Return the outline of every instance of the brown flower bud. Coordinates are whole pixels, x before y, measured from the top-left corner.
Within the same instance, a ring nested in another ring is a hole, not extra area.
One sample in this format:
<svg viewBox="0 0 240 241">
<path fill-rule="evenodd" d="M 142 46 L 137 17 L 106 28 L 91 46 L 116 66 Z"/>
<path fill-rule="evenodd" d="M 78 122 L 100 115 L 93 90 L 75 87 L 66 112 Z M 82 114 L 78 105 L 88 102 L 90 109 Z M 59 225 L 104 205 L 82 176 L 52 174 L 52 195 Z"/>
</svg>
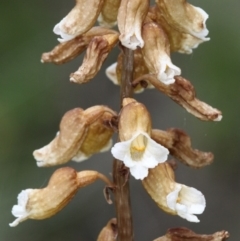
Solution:
<svg viewBox="0 0 240 241">
<path fill-rule="evenodd" d="M 192 149 L 191 144 L 191 140 L 189 136 L 184 132 L 183 131 L 178 129 L 173 128 L 166 131 L 156 130 L 152 130 L 152 134 L 151 136 L 153 140 L 167 148 L 170 152 L 170 154 L 177 158 L 185 164 L 195 168 L 199 168 L 208 165 L 212 163 L 214 157 L 212 153 L 208 152 L 203 152 L 196 149 Z"/>
<path fill-rule="evenodd" d="M 122 103 L 123 107 L 120 113 L 119 124 L 119 135 L 120 141 L 125 141 L 131 139 L 133 135 L 135 135 L 136 132 L 141 131 L 147 133 L 149 136 L 151 133 L 151 118 L 149 113 L 145 106 L 142 104 L 133 99 L 129 98 L 124 98 Z"/>
<path fill-rule="evenodd" d="M 142 30 L 142 36 L 144 40 L 145 44 L 142 50 L 143 57 L 150 74 L 156 74 L 158 80 L 167 85 L 171 84 L 175 82 L 174 76 L 181 74 L 181 70 L 176 66 L 172 64 L 170 57 L 170 46 L 169 41 L 167 36 L 161 27 L 157 24 L 153 22 L 148 22 L 143 25 Z"/>
<path fill-rule="evenodd" d="M 45 63 L 50 62 L 57 64 L 62 64 L 67 62 L 73 59 L 82 53 L 87 47 L 90 42 L 95 36 L 99 36 L 116 33 L 117 32 L 110 29 L 109 29 L 97 26 L 92 28 L 87 32 L 74 38 L 74 39 L 58 44 L 52 51 L 47 53 L 43 53 L 41 60 L 41 62 Z"/>
<path fill-rule="evenodd" d="M 22 191 L 18 196 L 18 205 L 14 205 L 12 210 L 12 214 L 18 218 L 14 222 L 9 225 L 12 227 L 17 226 L 19 223 L 28 219 L 37 219 L 37 220 L 49 218 L 57 213 L 67 205 L 74 196 L 79 189 L 94 182 L 98 179 L 100 179 L 107 183 L 108 185 L 112 186 L 112 183 L 102 174 L 95 171 L 83 171 L 78 173 L 73 169 L 69 167 L 65 167 L 57 170 L 53 173 L 50 179 L 48 184 L 46 188 L 40 189 L 27 189 Z"/>
<path fill-rule="evenodd" d="M 87 82 L 91 79 L 97 74 L 101 67 L 104 61 L 113 47 L 115 46 L 118 41 L 118 34 L 116 33 L 114 34 L 106 34 L 108 35 L 94 37 L 91 41 L 88 47 L 85 55 L 82 64 L 78 70 L 70 75 L 70 81 L 81 84 Z"/>
<path fill-rule="evenodd" d="M 182 184 L 176 183 L 174 180 L 174 173 L 169 163 L 162 163 L 151 169 L 150 168 L 148 176 L 142 181 L 144 187 L 148 193 L 156 203 L 159 207 L 169 214 L 178 215 L 183 218 L 191 222 L 199 222 L 199 221 L 195 214 L 200 214 L 204 211 L 205 207 L 205 199 L 202 193 L 196 189 L 191 187 L 188 187 Z"/>
<path fill-rule="evenodd" d="M 71 39 L 88 31 L 93 26 L 97 19 L 102 7 L 104 1 L 102 0 L 76 0 L 76 4 L 74 8 L 70 11 L 68 15 L 61 20 L 54 28 L 54 33 L 60 35 L 62 39 L 57 39 L 61 42 L 67 41 Z"/>
<path fill-rule="evenodd" d="M 183 227 L 179 228 L 172 228 L 167 231 L 166 235 L 163 236 L 152 241 L 224 241 L 228 239 L 229 238 L 229 234 L 227 231 L 223 231 L 217 232 L 213 234 L 209 235 L 203 234 L 197 234 L 191 230 Z"/>
<path fill-rule="evenodd" d="M 121 41 L 122 45 L 133 50 L 134 50 L 138 47 L 142 48 L 144 44 L 144 42 L 141 35 L 142 24 L 147 14 L 148 9 L 149 5 L 149 0 L 122 0 L 121 3 L 118 13 L 118 26 L 120 33 L 119 40 Z"/>
<path fill-rule="evenodd" d="M 206 23 L 205 23 L 208 17 L 208 15 L 205 11 L 198 7 L 196 7 L 190 4 L 185 0 L 177 0 L 179 1 L 173 0 L 155 0 L 156 3 L 160 12 L 163 16 L 170 26 L 174 28 L 180 32 L 182 32 L 193 35 L 194 36 L 203 40 L 208 40 L 210 39 L 206 38 L 208 31 L 206 27 Z"/>
<path fill-rule="evenodd" d="M 98 21 L 101 26 L 108 27 L 110 28 L 116 25 L 117 23 L 117 19 L 118 11 L 121 1 L 119 0 L 105 0 L 103 4 L 103 6 L 100 14 L 98 18 Z"/>
<path fill-rule="evenodd" d="M 175 83 L 170 85 L 165 85 L 159 81 L 155 75 L 145 75 L 133 81 L 133 86 L 137 86 L 141 81 L 145 87 L 146 85 L 145 79 L 152 84 L 156 88 L 167 95 L 173 100 L 184 108 L 190 113 L 196 117 L 202 120 L 207 121 L 220 121 L 222 118 L 222 113 L 218 110 L 203 102 L 196 98 L 195 90 L 191 83 L 183 77 L 179 76 L 175 76 Z"/>
<path fill-rule="evenodd" d="M 183 32 L 181 32 L 174 28 L 174 26 L 169 25 L 159 10 L 157 6 L 153 6 L 155 7 L 150 8 L 151 14 L 154 14 L 155 19 L 154 19 L 163 29 L 167 35 L 170 43 L 170 50 L 173 52 L 177 51 L 178 52 L 186 54 L 191 54 L 193 49 L 198 47 L 198 45 L 204 42 L 209 40 L 209 37 L 204 40 Z"/>
<path fill-rule="evenodd" d="M 37 165 L 41 167 L 44 166 L 51 166 L 56 165 L 63 164 L 69 161 L 73 158 L 78 161 L 86 159 L 91 155 L 107 148 L 111 142 L 111 137 L 114 131 L 105 125 L 117 114 L 109 108 L 104 106 L 95 106 L 84 110 L 77 108 L 67 112 L 63 117 L 60 124 L 60 131 L 57 135 L 52 142 L 40 149 L 34 151 L 33 155 L 37 161 Z"/>
<path fill-rule="evenodd" d="M 117 63 L 115 63 L 110 66 L 106 69 L 106 74 L 109 79 L 116 85 L 119 85 L 121 82 L 122 75 L 123 57 L 123 53 L 120 53 L 117 60 Z M 133 79 L 135 79 L 145 74 L 147 74 L 149 73 L 148 68 L 147 68 L 143 59 L 142 54 L 140 49 L 136 49 L 134 52 L 134 58 L 133 75 Z M 134 92 L 137 93 L 141 93 L 144 89 L 140 84 L 134 88 Z M 148 83 L 147 88 L 155 88 L 150 84 L 149 85 Z"/>
<path fill-rule="evenodd" d="M 101 231 L 98 237 L 97 241 L 113 241 L 117 239 L 117 222 L 116 218 L 114 218 L 110 220 L 107 224 Z"/>
</svg>

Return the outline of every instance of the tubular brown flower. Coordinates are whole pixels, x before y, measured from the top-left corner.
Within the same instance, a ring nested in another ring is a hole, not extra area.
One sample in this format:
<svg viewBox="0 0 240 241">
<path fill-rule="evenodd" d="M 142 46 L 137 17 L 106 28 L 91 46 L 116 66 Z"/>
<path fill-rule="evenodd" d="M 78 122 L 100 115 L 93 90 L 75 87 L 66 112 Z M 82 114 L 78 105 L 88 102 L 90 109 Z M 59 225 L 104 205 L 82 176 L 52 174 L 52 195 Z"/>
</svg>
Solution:
<svg viewBox="0 0 240 241">
<path fill-rule="evenodd" d="M 138 47 L 142 48 L 144 46 L 144 42 L 141 35 L 142 24 L 147 14 L 148 9 L 149 5 L 149 0 L 122 0 L 121 3 L 118 13 L 118 26 L 120 34 L 119 39 L 121 41 L 122 45 L 133 50 L 134 50 Z"/>
<path fill-rule="evenodd" d="M 148 22 L 143 25 L 142 30 L 142 34 L 145 44 L 142 50 L 143 57 L 150 74 L 156 74 L 158 80 L 166 85 L 171 84 L 175 82 L 174 76 L 181 74 L 181 70 L 176 66 L 172 64 L 170 57 L 170 46 L 169 41 L 167 36 L 161 27 L 161 26 L 153 22 Z"/>
<path fill-rule="evenodd" d="M 108 186 L 113 186 L 112 182 L 106 177 L 102 174 L 95 171 L 87 171 L 77 172 L 72 168 L 68 167 L 64 167 L 57 170 L 53 173 L 46 188 L 38 189 L 27 189 L 22 191 L 18 196 L 18 204 L 13 206 L 12 213 L 17 218 L 14 222 L 9 225 L 12 227 L 17 226 L 19 223 L 28 219 L 34 219 L 39 220 L 48 218 L 54 215 L 64 208 L 70 201 L 75 195 L 78 190 L 79 189 L 88 185 L 94 182 L 98 179 L 103 180 Z"/>
<path fill-rule="evenodd" d="M 205 11 L 198 7 L 196 7 L 190 4 L 185 0 L 155 0 L 156 3 L 162 15 L 168 23 L 171 26 L 181 32 L 187 33 L 192 35 L 205 41 L 210 39 L 206 38 L 206 37 L 208 33 L 209 32 L 206 27 L 206 21 L 208 17 L 208 15 Z"/>
<path fill-rule="evenodd" d="M 58 39 L 61 42 L 68 41 L 73 38 L 86 32 L 91 28 L 92 28 L 96 21 L 101 10 L 104 1 L 102 0 L 76 0 L 76 4 L 74 8 L 70 11 L 68 15 L 61 20 L 54 28 L 54 33 L 59 35 L 62 37 Z"/>
<path fill-rule="evenodd" d="M 86 159 L 92 154 L 100 151 L 106 147 L 110 141 L 113 131 L 105 124 L 110 122 L 112 118 L 116 116 L 115 112 L 109 108 L 105 106 L 95 106 L 87 109 L 85 111 L 79 108 L 76 108 L 72 110 L 67 112 L 63 117 L 60 124 L 60 131 L 57 135 L 52 142 L 40 149 L 34 151 L 33 155 L 37 161 L 37 165 L 41 167 L 46 166 L 51 166 L 56 165 L 63 164 L 69 161 L 73 158 L 78 161 Z"/>
</svg>

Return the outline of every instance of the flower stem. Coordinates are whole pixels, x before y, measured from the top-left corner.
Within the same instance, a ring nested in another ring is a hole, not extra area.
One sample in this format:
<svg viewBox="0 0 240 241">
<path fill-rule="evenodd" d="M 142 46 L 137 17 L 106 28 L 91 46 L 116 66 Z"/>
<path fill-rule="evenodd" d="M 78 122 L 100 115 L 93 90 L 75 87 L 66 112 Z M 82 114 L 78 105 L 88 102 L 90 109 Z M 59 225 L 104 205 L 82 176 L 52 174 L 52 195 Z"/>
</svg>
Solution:
<svg viewBox="0 0 240 241">
<path fill-rule="evenodd" d="M 114 194 L 115 198 L 115 204 L 117 216 L 118 236 L 118 241 L 133 241 L 133 228 L 131 206 L 130 199 L 129 178 L 129 174 L 128 170 L 121 161 L 115 159 L 113 166 L 113 180 L 116 187 Z M 129 49 L 122 46 L 123 56 L 122 74 L 121 85 L 121 94 L 120 92 L 121 100 L 121 104 L 124 97 L 132 97 L 132 88 L 131 84 L 133 73 L 133 51 Z"/>
</svg>

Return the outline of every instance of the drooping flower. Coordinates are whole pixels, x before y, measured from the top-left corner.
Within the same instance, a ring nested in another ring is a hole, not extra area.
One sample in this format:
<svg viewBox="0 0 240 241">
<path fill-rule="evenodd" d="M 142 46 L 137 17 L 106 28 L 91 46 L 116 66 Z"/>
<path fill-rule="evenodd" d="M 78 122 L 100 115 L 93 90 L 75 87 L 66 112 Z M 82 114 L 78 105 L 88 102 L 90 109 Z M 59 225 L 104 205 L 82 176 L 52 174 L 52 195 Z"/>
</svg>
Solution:
<svg viewBox="0 0 240 241">
<path fill-rule="evenodd" d="M 75 195 L 78 190 L 79 189 L 88 185 L 94 182 L 98 179 L 100 179 L 106 183 L 110 188 L 112 185 L 111 181 L 104 175 L 95 171 L 90 170 L 86 171 L 77 172 L 72 168 L 68 167 L 64 167 L 57 170 L 53 173 L 50 179 L 48 184 L 45 188 L 39 189 L 27 189 L 22 191 L 18 196 L 18 204 L 13 206 L 12 213 L 17 219 L 8 225 L 15 227 L 20 223 L 28 219 L 32 219 L 39 220 L 48 218 L 54 215 L 64 208 L 70 201 Z"/>
<path fill-rule="evenodd" d="M 144 42 L 141 35 L 142 25 L 143 22 L 147 14 L 147 13 L 149 6 L 149 0 L 122 0 L 120 6 L 118 13 L 118 26 L 120 34 L 119 39 L 124 46 L 133 50 L 134 50 L 138 47 L 142 48 L 144 46 Z"/>
<path fill-rule="evenodd" d="M 120 114 L 119 121 L 119 134 L 120 142 L 115 144 L 111 151 L 114 157 L 124 162 L 125 166 L 129 167 L 131 174 L 137 179 L 144 179 L 148 174 L 148 169 L 153 168 L 159 164 L 166 161 L 168 156 L 169 150 L 152 140 L 150 136 L 151 130 L 151 121 L 149 113 L 144 105 L 130 98 L 125 98 L 123 102 L 123 107 Z"/>
<path fill-rule="evenodd" d="M 53 28 L 54 33 L 61 36 L 61 38 L 58 38 L 59 42 L 63 42 L 68 41 L 79 35 L 80 35 L 88 31 L 95 23 L 101 10 L 104 1 L 102 0 L 76 0 L 76 4 L 74 8 L 69 12 L 67 16 L 62 19 L 59 23 L 55 25 L 54 30 Z"/>
<path fill-rule="evenodd" d="M 194 188 L 183 185 L 175 182 L 175 176 L 172 167 L 167 163 L 162 163 L 154 168 L 149 170 L 149 174 L 142 182 L 144 187 L 148 193 L 161 209 L 170 214 L 174 215 L 178 215 L 183 218 L 191 222 L 199 222 L 199 219 L 194 215 L 203 213 L 206 205 L 205 197 L 201 192 Z"/>
<path fill-rule="evenodd" d="M 76 108 L 67 112 L 63 117 L 60 124 L 60 131 L 52 141 L 47 145 L 37 150 L 35 150 L 33 154 L 36 160 L 39 167 L 43 167 L 64 164 L 72 159 L 76 161 L 80 161 L 85 160 L 94 154 L 99 152 L 103 152 L 111 147 L 111 138 L 114 130 L 107 125 L 111 122 L 112 118 L 116 116 L 115 112 L 109 108 L 105 106 L 94 106 L 84 110 L 80 108 Z"/>
<path fill-rule="evenodd" d="M 174 77 L 181 74 L 181 69 L 176 66 L 171 62 L 170 53 L 170 46 L 168 38 L 166 34 L 161 27 L 157 24 L 153 22 L 148 22 L 143 25 L 142 30 L 142 34 L 145 44 L 142 50 L 143 57 L 150 74 L 156 74 L 159 81 L 167 85 L 173 84 L 175 81 Z"/>
</svg>

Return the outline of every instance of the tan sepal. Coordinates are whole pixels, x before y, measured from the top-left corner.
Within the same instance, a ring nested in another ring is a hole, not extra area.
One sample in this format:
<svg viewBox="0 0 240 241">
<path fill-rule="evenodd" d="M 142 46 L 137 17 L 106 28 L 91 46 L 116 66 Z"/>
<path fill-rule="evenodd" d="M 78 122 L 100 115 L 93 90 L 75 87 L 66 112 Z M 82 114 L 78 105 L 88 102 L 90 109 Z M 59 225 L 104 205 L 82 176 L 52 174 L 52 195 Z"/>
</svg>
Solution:
<svg viewBox="0 0 240 241">
<path fill-rule="evenodd" d="M 151 83 L 155 88 L 164 93 L 177 103 L 187 110 L 191 114 L 200 119 L 206 121 L 220 121 L 222 118 L 222 113 L 218 110 L 203 102 L 196 98 L 195 90 L 193 86 L 189 81 L 184 78 L 180 76 L 175 76 L 175 83 L 170 85 L 166 85 L 162 83 L 158 80 L 156 75 L 152 75 L 144 75 L 133 81 L 133 86 L 138 85 L 141 81 L 144 87 L 146 84 L 145 80 Z"/>
<path fill-rule="evenodd" d="M 173 191 L 175 186 L 175 182 L 174 180 L 175 178 L 174 173 L 171 167 L 168 163 L 163 163 L 159 164 L 154 168 L 149 169 L 149 173 L 147 177 L 143 179 L 142 183 L 144 187 L 153 200 L 155 201 L 158 206 L 166 212 L 170 214 L 177 215 L 176 211 L 173 210 L 168 207 L 167 202 L 166 196 L 171 192 Z"/>
<path fill-rule="evenodd" d="M 74 35 L 74 36 L 82 34 L 88 31 L 95 23 L 101 10 L 104 1 L 102 0 L 76 0 L 76 4 L 75 6 L 64 19 L 61 28 L 63 32 L 69 35 Z"/>
<path fill-rule="evenodd" d="M 191 147 L 191 140 L 189 136 L 183 131 L 178 129 L 172 128 L 165 131 L 153 129 L 152 131 L 152 135 L 151 136 L 153 140 L 167 148 L 170 152 L 171 156 L 172 155 L 181 161 L 185 164 L 195 168 L 199 168 L 208 165 L 212 163 L 214 156 L 211 152 L 203 152 L 198 150 Z"/>
<path fill-rule="evenodd" d="M 229 237 L 229 233 L 226 231 L 220 231 L 210 235 L 202 234 L 197 234 L 191 230 L 184 227 L 179 227 L 181 228 L 174 228 L 168 229 L 167 233 L 163 236 L 152 241 L 224 241 L 228 239 Z"/>
<path fill-rule="evenodd" d="M 67 62 L 73 59 L 79 55 L 86 49 L 92 38 L 96 36 L 100 36 L 113 33 L 116 33 L 116 31 L 101 27 L 97 26 L 92 28 L 87 32 L 86 33 L 76 37 L 73 39 L 59 44 L 51 51 L 47 53 L 43 53 L 41 58 L 41 62 L 46 63 L 50 62 L 53 63 L 58 64 L 62 64 Z"/>
<path fill-rule="evenodd" d="M 73 160 L 78 162 L 84 160 L 88 158 L 95 153 L 107 151 L 111 146 L 111 139 L 114 132 L 114 127 L 110 126 L 113 118 L 117 118 L 117 113 L 116 113 L 107 107 L 101 106 L 103 107 L 97 106 L 100 115 L 97 117 L 95 121 L 90 124 L 85 138 L 79 150 L 75 156 L 74 156 Z M 90 110 L 93 111 L 93 109 Z"/>
<path fill-rule="evenodd" d="M 98 21 L 100 25 L 106 27 L 110 27 L 110 28 L 117 24 L 117 19 L 118 11 L 121 1 L 122 0 L 105 0 L 103 4 L 103 6 L 100 14 L 98 18 Z"/>
<path fill-rule="evenodd" d="M 87 82 L 91 79 L 97 74 L 106 58 L 111 50 L 115 45 L 118 41 L 118 35 L 119 34 L 115 33 L 113 34 L 109 34 L 101 36 L 94 37 L 91 41 L 88 47 L 85 55 L 82 64 L 78 70 L 70 75 L 70 81 L 81 84 Z"/>
<path fill-rule="evenodd" d="M 63 164 L 69 161 L 77 154 L 86 138 L 88 134 L 89 127 L 96 122 L 100 123 L 106 121 L 104 120 L 109 120 L 109 114 L 113 117 L 117 114 L 109 108 L 105 106 L 94 106 L 89 108 L 84 111 L 80 108 L 76 108 L 67 112 L 63 117 L 60 124 L 60 131 L 57 135 L 52 142 L 40 149 L 34 151 L 33 155 L 37 161 L 37 166 L 52 166 L 56 165 Z M 91 141 L 94 134 L 91 129 L 90 134 L 90 141 Z M 100 138 L 106 138 L 103 134 Z M 99 146 L 95 146 L 95 152 Z M 109 133 L 107 133 L 107 139 L 109 138 Z M 88 140 L 87 145 L 91 145 Z M 105 140 L 104 140 L 102 144 L 99 145 L 103 145 Z"/>
<path fill-rule="evenodd" d="M 107 224 L 101 231 L 98 237 L 97 241 L 113 241 L 117 239 L 117 233 L 118 235 L 117 226 L 117 220 L 116 218 L 112 218 Z"/>
<path fill-rule="evenodd" d="M 131 98 L 124 98 L 122 103 L 123 107 L 119 115 L 119 135 L 120 141 L 125 141 L 131 139 L 134 134 L 139 131 L 145 132 L 146 133 L 150 135 L 151 133 L 151 118 L 149 113 L 146 107 L 142 104 Z"/>
<path fill-rule="evenodd" d="M 198 47 L 198 45 L 204 42 L 204 40 L 183 32 L 178 31 L 177 29 L 167 23 L 167 22 L 163 16 L 158 10 L 157 6 L 155 6 L 150 9 L 151 13 L 149 16 L 152 17 L 152 14 L 155 14 L 155 20 L 163 29 L 167 35 L 170 43 L 170 50 L 173 52 L 178 52 L 186 54 L 191 54 L 193 49 Z M 210 39 L 205 39 L 208 40 Z"/>
<path fill-rule="evenodd" d="M 121 3 L 118 13 L 118 17 L 117 18 L 118 22 L 118 26 L 120 33 L 119 39 L 124 46 L 133 50 L 134 50 L 138 47 L 142 48 L 144 44 L 144 42 L 141 35 L 142 24 L 147 14 L 148 9 L 149 5 L 149 0 L 122 0 Z"/>
<path fill-rule="evenodd" d="M 114 188 L 114 184 L 104 175 L 96 171 L 88 170 L 83 170 L 85 171 L 78 172 L 77 175 L 77 184 L 78 188 L 81 188 L 93 183 L 94 182 L 99 179 L 106 183 L 108 187 Z"/>
<path fill-rule="evenodd" d="M 40 189 L 35 189 L 29 194 L 29 198 L 25 209 L 29 212 L 28 219 L 43 219 L 48 218 L 52 216 L 58 212 L 69 203 L 69 202 L 74 196 L 78 189 L 77 178 L 77 172 L 73 169 L 69 167 L 65 167 L 57 170 L 53 173 L 50 179 L 48 184 L 46 188 Z"/>
<path fill-rule="evenodd" d="M 174 28 L 180 32 L 183 32 L 195 36 L 204 40 L 209 40 L 205 37 L 208 33 L 208 31 L 206 27 L 206 23 L 205 23 L 208 17 L 207 13 L 205 11 L 198 7 L 196 7 L 192 5 L 185 0 L 178 1 L 172 0 L 155 0 L 156 3 L 160 12 L 168 23 L 170 25 Z"/>
</svg>

